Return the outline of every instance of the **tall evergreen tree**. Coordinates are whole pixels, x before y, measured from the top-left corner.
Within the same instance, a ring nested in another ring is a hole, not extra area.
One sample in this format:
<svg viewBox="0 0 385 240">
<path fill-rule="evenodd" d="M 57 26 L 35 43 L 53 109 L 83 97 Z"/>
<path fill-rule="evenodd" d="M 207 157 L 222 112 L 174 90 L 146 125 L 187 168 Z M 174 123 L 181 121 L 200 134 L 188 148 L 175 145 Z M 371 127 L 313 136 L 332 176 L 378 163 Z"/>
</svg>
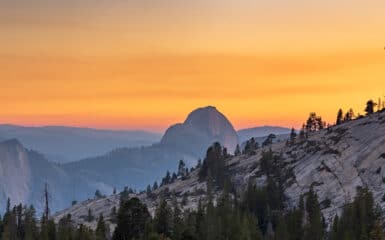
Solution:
<svg viewBox="0 0 385 240">
<path fill-rule="evenodd" d="M 322 121 L 322 117 L 317 115 L 315 112 L 311 112 L 313 113 L 310 113 L 305 126 L 306 132 L 313 132 L 321 130 L 324 128 L 326 124 Z"/>
<path fill-rule="evenodd" d="M 234 154 L 235 156 L 239 156 L 241 153 L 240 147 L 239 144 L 237 144 L 235 149 Z"/>
<path fill-rule="evenodd" d="M 344 121 L 349 121 L 353 120 L 355 116 L 354 112 L 352 108 L 349 109 L 349 110 L 345 115 Z"/>
<path fill-rule="evenodd" d="M 155 228 L 156 232 L 166 237 L 170 237 L 172 232 L 172 212 L 165 199 L 161 200 L 155 212 L 154 223 Z"/>
<path fill-rule="evenodd" d="M 182 217 L 182 213 L 181 209 L 180 209 L 176 198 L 174 194 L 172 201 L 172 230 L 171 239 L 176 240 L 182 240 L 182 236 L 184 229 L 184 223 Z"/>
<path fill-rule="evenodd" d="M 153 185 L 152 190 L 154 191 L 158 189 L 158 184 L 156 180 Z"/>
<path fill-rule="evenodd" d="M 32 205 L 28 208 L 25 208 L 24 219 L 25 236 L 24 239 L 27 240 L 34 240 L 38 239 L 38 230 L 36 224 L 36 215 L 35 217 L 36 212 L 33 206 Z"/>
<path fill-rule="evenodd" d="M 178 171 L 177 176 L 181 177 L 182 179 L 186 177 L 187 175 L 187 171 L 189 170 L 187 170 L 185 162 L 182 160 L 180 160 L 178 166 Z"/>
<path fill-rule="evenodd" d="M 336 125 L 337 125 L 341 124 L 344 120 L 343 114 L 343 110 L 341 109 L 340 108 L 337 114 Z"/>
<path fill-rule="evenodd" d="M 73 239 L 75 234 L 75 230 L 73 222 L 69 213 L 68 215 L 59 220 L 57 228 L 57 239 L 60 240 L 71 240 Z"/>
<path fill-rule="evenodd" d="M 322 214 L 320 210 L 320 204 L 319 204 L 317 195 L 313 189 L 312 187 L 307 194 L 306 205 L 306 211 L 308 215 L 308 223 L 305 228 L 305 239 L 310 240 L 319 240 L 323 239 L 324 231 L 322 219 Z"/>
<path fill-rule="evenodd" d="M 58 239 L 56 236 L 56 227 L 55 222 L 51 219 L 47 220 L 42 220 L 41 223 L 40 236 L 39 240 L 54 240 Z"/>
<path fill-rule="evenodd" d="M 106 225 L 104 221 L 104 218 L 102 214 L 101 213 L 98 219 L 97 226 L 95 232 L 95 240 L 106 240 L 107 238 L 107 230 Z"/>
<path fill-rule="evenodd" d="M 374 111 L 375 104 L 373 100 L 368 100 L 366 104 L 366 106 L 365 111 L 367 115 L 369 115 L 375 112 Z"/>
<path fill-rule="evenodd" d="M 150 215 L 148 211 L 146 206 L 137 198 L 132 198 L 125 201 L 121 201 L 118 213 L 117 220 L 117 226 L 113 235 L 113 240 L 130 239 L 136 239 L 141 238 L 144 234 L 146 225 L 150 219 Z"/>
<path fill-rule="evenodd" d="M 171 183 L 171 175 L 169 171 L 167 171 L 166 174 L 166 176 L 162 179 L 161 186 L 166 185 Z"/>
<path fill-rule="evenodd" d="M 91 208 L 88 209 L 87 220 L 88 222 L 92 222 L 94 219 L 94 218 Z"/>
<path fill-rule="evenodd" d="M 331 240 L 340 239 L 358 240 L 365 239 L 375 239 L 379 237 L 383 234 L 380 229 L 382 228 L 380 222 L 381 221 L 380 214 L 376 209 L 374 204 L 374 200 L 372 195 L 367 188 L 358 188 L 356 197 L 355 197 L 353 202 L 345 205 L 342 213 L 340 218 L 336 216 L 333 222 L 331 234 Z"/>
<path fill-rule="evenodd" d="M 221 146 L 218 142 L 217 142 L 212 145 L 212 146 L 208 148 L 205 159 L 204 158 L 203 164 L 200 170 L 199 175 L 200 180 L 207 180 L 208 176 L 211 176 L 215 184 L 219 187 L 223 187 L 225 182 L 228 177 L 228 170 L 226 162 L 226 156 L 223 155 L 223 150 Z"/>
<path fill-rule="evenodd" d="M 292 128 L 290 134 L 290 143 L 292 146 L 295 142 L 295 140 L 297 136 L 297 134 L 294 128 Z"/>
</svg>

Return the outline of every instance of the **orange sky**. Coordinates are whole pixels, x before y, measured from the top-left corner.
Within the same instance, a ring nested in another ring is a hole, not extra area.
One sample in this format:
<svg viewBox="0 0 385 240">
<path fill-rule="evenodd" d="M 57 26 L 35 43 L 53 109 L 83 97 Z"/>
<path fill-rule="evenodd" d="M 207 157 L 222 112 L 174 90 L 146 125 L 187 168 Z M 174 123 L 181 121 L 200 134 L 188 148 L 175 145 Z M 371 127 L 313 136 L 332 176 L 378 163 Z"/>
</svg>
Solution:
<svg viewBox="0 0 385 240">
<path fill-rule="evenodd" d="M 28 125 L 65 125 L 104 128 L 145 129 L 162 131 L 170 124 L 183 121 L 186 115 L 196 107 L 214 105 L 227 116 L 237 128 L 265 125 L 299 126 L 310 111 L 316 111 L 328 121 L 333 123 L 338 107 L 352 107 L 362 113 L 366 100 L 385 95 L 385 0 L 361 1 L 316 1 L 197 0 L 191 1 L 169 0 L 118 0 L 114 1 L 98 0 L 63 1 L 55 0 L 4 0 L 0 4 L 0 122 Z"/>
</svg>

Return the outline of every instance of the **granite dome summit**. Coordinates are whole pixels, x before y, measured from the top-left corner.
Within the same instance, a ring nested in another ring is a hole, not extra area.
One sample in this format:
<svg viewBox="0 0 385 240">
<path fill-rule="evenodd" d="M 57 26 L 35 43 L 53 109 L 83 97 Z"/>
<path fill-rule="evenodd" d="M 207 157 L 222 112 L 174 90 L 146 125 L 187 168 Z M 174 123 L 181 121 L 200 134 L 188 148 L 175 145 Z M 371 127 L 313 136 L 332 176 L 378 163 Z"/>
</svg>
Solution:
<svg viewBox="0 0 385 240">
<path fill-rule="evenodd" d="M 208 107 L 199 108 L 191 112 L 183 123 L 176 124 L 170 127 L 166 132 L 161 141 L 161 144 L 179 146 L 188 144 L 189 147 L 194 149 L 201 150 L 203 145 L 204 150 L 208 146 L 214 142 L 219 142 L 228 149 L 229 152 L 233 152 L 238 142 L 238 137 L 236 132 L 230 121 L 220 112 L 214 106 L 206 106 Z"/>
</svg>

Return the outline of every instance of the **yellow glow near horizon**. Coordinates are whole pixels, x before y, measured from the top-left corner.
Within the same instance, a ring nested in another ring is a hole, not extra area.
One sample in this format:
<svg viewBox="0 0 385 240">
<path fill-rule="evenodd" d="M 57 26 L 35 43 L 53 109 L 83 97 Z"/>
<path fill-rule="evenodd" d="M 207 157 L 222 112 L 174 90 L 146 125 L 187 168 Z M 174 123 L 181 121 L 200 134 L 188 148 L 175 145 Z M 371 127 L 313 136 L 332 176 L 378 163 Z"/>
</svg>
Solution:
<svg viewBox="0 0 385 240">
<path fill-rule="evenodd" d="M 185 2 L 175 0 L 154 2 L 134 0 L 124 1 L 55 1 L 36 0 L 33 4 L 27 0 L 7 1 L 0 3 L 1 27 L 0 40 L 0 122 L 28 125 L 64 125 L 130 129 L 139 128 L 162 131 L 170 124 L 183 121 L 188 112 L 197 107 L 215 104 L 238 129 L 259 125 L 278 125 L 299 127 L 310 111 L 315 111 L 329 122 L 334 122 L 338 108 L 351 108 L 362 113 L 366 100 L 385 96 L 385 28 L 384 1 L 375 0 L 368 3 L 360 1 L 325 1 L 316 3 L 303 0 L 287 2 L 282 0 L 263 3 L 258 1 L 212 0 Z"/>
</svg>

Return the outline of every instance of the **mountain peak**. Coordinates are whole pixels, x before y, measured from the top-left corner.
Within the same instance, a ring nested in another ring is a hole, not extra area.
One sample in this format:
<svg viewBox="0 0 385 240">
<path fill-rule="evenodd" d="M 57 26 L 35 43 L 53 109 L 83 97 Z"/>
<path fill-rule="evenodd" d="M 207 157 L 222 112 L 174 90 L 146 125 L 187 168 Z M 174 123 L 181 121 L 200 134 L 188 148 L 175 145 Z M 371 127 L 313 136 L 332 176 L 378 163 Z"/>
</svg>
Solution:
<svg viewBox="0 0 385 240">
<path fill-rule="evenodd" d="M 222 117 L 224 117 L 224 115 L 218 111 L 216 107 L 212 106 L 208 106 L 204 107 L 198 108 L 189 113 L 188 116 L 185 121 L 184 124 L 188 124 L 201 117 L 203 117 L 206 115 L 213 115 L 211 116 L 219 115 Z"/>
<path fill-rule="evenodd" d="M 193 146 L 197 145 L 197 148 L 206 150 L 213 142 L 219 142 L 229 150 L 230 152 L 234 150 L 238 140 L 237 133 L 229 120 L 213 106 L 205 106 L 207 107 L 198 108 L 192 111 L 187 117 L 184 123 L 174 125 L 167 130 L 161 141 L 163 144 L 184 145 L 188 144 Z"/>
</svg>

